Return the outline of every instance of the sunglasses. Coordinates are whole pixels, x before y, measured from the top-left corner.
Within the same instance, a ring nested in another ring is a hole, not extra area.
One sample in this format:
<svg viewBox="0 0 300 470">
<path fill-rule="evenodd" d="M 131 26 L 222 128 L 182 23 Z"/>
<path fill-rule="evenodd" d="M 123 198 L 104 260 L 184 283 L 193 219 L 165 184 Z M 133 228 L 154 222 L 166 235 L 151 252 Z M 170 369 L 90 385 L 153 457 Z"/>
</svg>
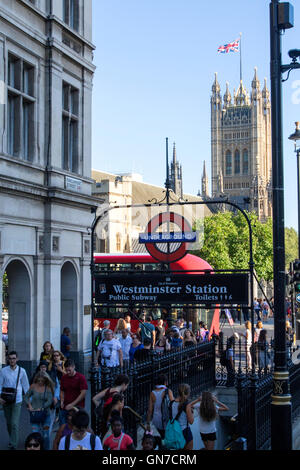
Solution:
<svg viewBox="0 0 300 470">
<path fill-rule="evenodd" d="M 28 442 L 27 448 L 32 448 L 32 447 L 36 448 L 40 447 L 40 443 L 36 442 L 30 442 L 29 444 Z"/>
</svg>

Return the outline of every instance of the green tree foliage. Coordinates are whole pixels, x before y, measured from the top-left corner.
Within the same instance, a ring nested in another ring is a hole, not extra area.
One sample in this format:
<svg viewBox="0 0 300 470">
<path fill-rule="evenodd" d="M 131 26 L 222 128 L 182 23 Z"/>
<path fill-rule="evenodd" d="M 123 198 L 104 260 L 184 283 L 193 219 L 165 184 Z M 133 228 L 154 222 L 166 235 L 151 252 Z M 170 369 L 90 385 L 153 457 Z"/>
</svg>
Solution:
<svg viewBox="0 0 300 470">
<path fill-rule="evenodd" d="M 6 272 L 5 271 L 3 278 L 3 284 L 2 282 L 3 290 L 3 296 L 2 296 L 4 307 L 7 308 L 8 306 L 8 277 Z"/>
<path fill-rule="evenodd" d="M 291 261 L 298 259 L 298 235 L 296 231 L 292 228 L 285 228 L 285 253 L 286 265 L 286 269 L 289 270 L 289 266 Z"/>
<path fill-rule="evenodd" d="M 219 212 L 219 213 L 206 217 L 204 221 L 204 246 L 196 254 L 207 261 L 215 269 L 249 269 L 249 231 L 247 222 L 242 213 L 235 214 L 232 212 Z M 273 279 L 273 255 L 272 232 L 272 222 L 269 218 L 266 223 L 261 223 L 258 219 L 256 213 L 247 213 L 251 223 L 253 235 L 253 256 L 255 265 L 255 269 L 259 279 L 263 279 L 267 281 Z"/>
</svg>

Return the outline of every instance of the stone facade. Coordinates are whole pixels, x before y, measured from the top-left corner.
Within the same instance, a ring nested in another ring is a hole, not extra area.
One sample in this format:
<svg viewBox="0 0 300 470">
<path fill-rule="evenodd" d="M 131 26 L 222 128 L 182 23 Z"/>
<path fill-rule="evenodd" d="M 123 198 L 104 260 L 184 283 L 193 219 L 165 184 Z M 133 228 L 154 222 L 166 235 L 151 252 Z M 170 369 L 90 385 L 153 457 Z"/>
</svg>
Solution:
<svg viewBox="0 0 300 470">
<path fill-rule="evenodd" d="M 0 233 L 0 284 L 6 271 L 9 284 L 8 300 L 9 320 L 8 327 L 9 349 L 16 349 L 23 364 L 31 365 L 39 358 L 43 343 L 47 340 L 51 341 L 55 348 L 60 348 L 60 336 L 63 327 L 67 326 L 71 328 L 73 349 L 85 355 L 90 349 L 90 316 L 83 314 L 85 305 L 90 304 L 90 236 L 88 230 L 92 223 L 91 207 L 97 204 L 91 195 L 91 110 L 93 67 L 92 20 L 92 0 L 0 0 Z"/>
<path fill-rule="evenodd" d="M 228 84 L 222 100 L 221 88 L 216 76 L 212 87 L 211 104 L 211 179 L 212 187 L 211 194 L 213 198 L 222 195 L 228 196 L 231 201 L 237 203 L 243 208 L 255 212 L 262 221 L 271 216 L 272 210 L 271 179 L 272 179 L 271 164 L 271 114 L 270 93 L 267 87 L 266 79 L 262 90 L 255 67 L 254 77 L 252 81 L 250 98 L 241 80 L 238 90 L 231 97 Z M 207 189 L 207 184 L 203 182 L 206 176 L 202 177 L 202 192 L 203 187 Z"/>
<path fill-rule="evenodd" d="M 165 188 L 149 184 L 142 181 L 142 176 L 138 174 L 114 174 L 93 170 L 92 175 L 95 181 L 93 188 L 93 196 L 99 198 L 102 202 L 98 211 L 103 212 L 110 207 L 132 205 L 135 207 L 129 208 L 118 208 L 107 211 L 97 226 L 96 233 L 97 237 L 95 251 L 101 253 L 133 253 L 142 252 L 147 253 L 145 245 L 139 243 L 139 234 L 144 232 L 149 221 L 155 215 L 166 210 L 163 206 L 156 205 L 163 200 L 165 201 L 166 192 Z M 184 214 L 193 226 L 196 219 L 203 220 L 204 216 L 211 215 L 211 211 L 208 205 L 204 204 L 186 206 L 176 203 L 171 207 L 176 212 L 182 213 L 182 208 L 185 207 L 186 211 Z M 172 204 L 176 201 L 181 200 L 192 202 L 204 202 L 202 197 L 186 194 L 177 194 L 172 190 L 170 196 Z"/>
</svg>

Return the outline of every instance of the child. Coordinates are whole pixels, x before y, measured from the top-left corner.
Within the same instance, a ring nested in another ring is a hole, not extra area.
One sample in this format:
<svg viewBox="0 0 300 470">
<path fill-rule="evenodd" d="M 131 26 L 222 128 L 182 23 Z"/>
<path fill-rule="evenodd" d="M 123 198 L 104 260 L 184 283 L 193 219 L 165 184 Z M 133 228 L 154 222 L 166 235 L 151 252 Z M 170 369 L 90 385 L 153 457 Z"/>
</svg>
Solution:
<svg viewBox="0 0 300 470">
<path fill-rule="evenodd" d="M 145 451 L 152 451 L 155 449 L 156 445 L 156 440 L 154 436 L 148 432 L 145 432 L 145 433 L 142 440 L 142 450 Z"/>
<path fill-rule="evenodd" d="M 112 434 L 105 438 L 103 442 L 103 450 L 135 450 L 132 439 L 129 435 L 125 434 L 122 430 L 123 422 L 122 418 L 118 416 L 114 416 L 111 421 L 111 426 Z"/>
</svg>

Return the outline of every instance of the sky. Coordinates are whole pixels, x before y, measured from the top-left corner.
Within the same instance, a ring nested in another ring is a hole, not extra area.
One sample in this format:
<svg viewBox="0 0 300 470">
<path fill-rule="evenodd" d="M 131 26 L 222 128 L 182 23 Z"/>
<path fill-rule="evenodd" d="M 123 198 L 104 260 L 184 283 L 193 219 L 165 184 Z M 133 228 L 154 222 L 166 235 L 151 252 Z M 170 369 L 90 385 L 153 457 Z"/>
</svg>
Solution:
<svg viewBox="0 0 300 470">
<path fill-rule="evenodd" d="M 215 0 L 211 2 L 200 0 L 93 0 L 93 42 L 95 46 L 94 61 L 96 68 L 93 91 L 93 118 L 92 163 L 93 169 L 115 173 L 141 173 L 145 182 L 160 186 L 165 184 L 166 136 L 169 140 L 169 155 L 171 159 L 173 142 L 176 143 L 177 157 L 183 168 L 183 189 L 185 193 L 196 194 L 200 188 L 204 159 L 209 177 L 209 190 L 211 190 L 210 173 L 211 162 L 210 107 L 211 89 L 216 71 L 223 96 L 228 80 L 231 93 L 239 86 L 240 68 L 239 53 L 217 54 L 218 46 L 236 40 L 242 32 L 242 61 L 243 83 L 249 93 L 256 65 L 262 87 L 266 76 L 269 89 L 270 83 L 269 0 Z M 300 70 L 291 71 L 289 80 L 283 83 L 283 122 L 285 201 L 285 226 L 297 229 L 297 163 L 293 143 L 287 139 L 295 129 L 295 121 L 300 121 Z M 288 50 L 300 47 L 300 5 L 295 0 L 291 0 L 295 10 L 295 27 L 286 31 L 282 38 L 282 63 L 289 63 Z"/>
</svg>

